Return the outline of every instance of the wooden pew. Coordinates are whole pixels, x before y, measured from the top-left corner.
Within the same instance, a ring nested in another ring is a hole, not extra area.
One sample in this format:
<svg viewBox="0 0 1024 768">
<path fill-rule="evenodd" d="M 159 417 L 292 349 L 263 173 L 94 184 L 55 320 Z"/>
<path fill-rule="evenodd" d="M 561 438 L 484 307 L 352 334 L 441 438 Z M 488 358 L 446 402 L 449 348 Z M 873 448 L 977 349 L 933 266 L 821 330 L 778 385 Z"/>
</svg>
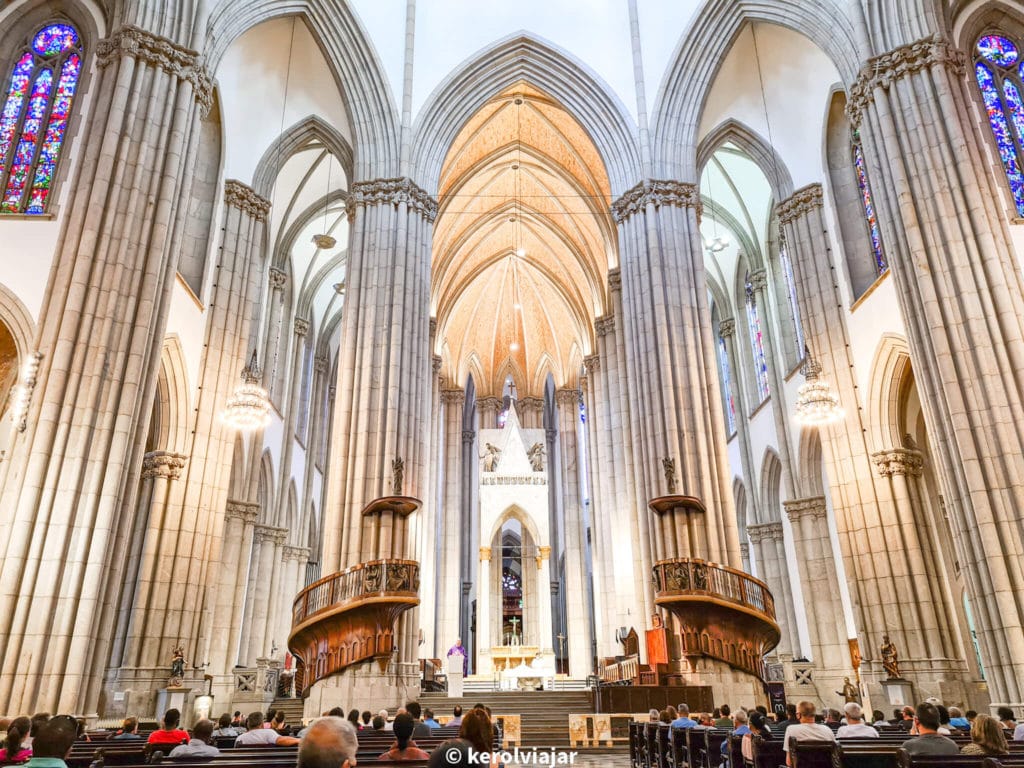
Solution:
<svg viewBox="0 0 1024 768">
<path fill-rule="evenodd" d="M 947 756 L 913 756 L 901 749 L 898 756 L 898 768 L 981 768 L 985 760 L 994 758 L 986 758 L 982 756 L 953 755 Z M 1024 765 L 1024 753 L 1012 754 L 996 758 L 1004 766 L 1016 768 Z"/>
<path fill-rule="evenodd" d="M 765 739 L 756 734 L 752 739 L 751 748 L 753 759 L 752 764 L 753 768 L 775 768 L 786 763 L 786 759 L 782 739 Z"/>
<path fill-rule="evenodd" d="M 822 740 L 804 740 L 792 739 L 789 745 L 790 761 L 792 768 L 837 768 L 842 764 L 842 748 L 838 742 Z"/>
</svg>

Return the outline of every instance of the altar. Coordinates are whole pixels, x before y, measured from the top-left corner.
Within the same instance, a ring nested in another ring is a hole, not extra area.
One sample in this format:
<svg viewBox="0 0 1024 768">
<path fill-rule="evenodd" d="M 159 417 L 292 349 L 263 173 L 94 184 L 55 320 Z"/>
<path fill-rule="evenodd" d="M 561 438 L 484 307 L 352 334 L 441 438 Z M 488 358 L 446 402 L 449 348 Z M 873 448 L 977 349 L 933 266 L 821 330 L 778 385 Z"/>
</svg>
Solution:
<svg viewBox="0 0 1024 768">
<path fill-rule="evenodd" d="M 537 657 L 540 649 L 536 646 L 516 645 L 507 645 L 503 646 L 492 646 L 491 651 L 491 658 L 494 670 L 499 673 L 521 665 L 530 665 Z"/>
</svg>

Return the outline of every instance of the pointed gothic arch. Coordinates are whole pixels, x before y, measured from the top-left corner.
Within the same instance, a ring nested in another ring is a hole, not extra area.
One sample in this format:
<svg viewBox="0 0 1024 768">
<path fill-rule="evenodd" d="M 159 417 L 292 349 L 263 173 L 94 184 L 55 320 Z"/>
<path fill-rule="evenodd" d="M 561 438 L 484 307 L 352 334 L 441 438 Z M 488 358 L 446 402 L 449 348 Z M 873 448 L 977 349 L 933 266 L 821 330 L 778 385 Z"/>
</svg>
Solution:
<svg viewBox="0 0 1024 768">
<path fill-rule="evenodd" d="M 781 521 L 782 464 L 777 453 L 774 448 L 768 447 L 765 451 L 761 465 L 760 490 L 760 516 L 765 519 L 757 521 L 761 523 L 771 523 Z"/>
<path fill-rule="evenodd" d="M 795 187 L 789 170 L 779 154 L 764 137 L 741 121 L 730 117 L 711 130 L 702 138 L 697 150 L 697 168 L 699 174 L 717 149 L 727 143 L 731 143 L 745 153 L 759 168 L 770 186 L 775 202 L 783 201 L 794 193 Z"/>
<path fill-rule="evenodd" d="M 869 444 L 874 451 L 887 450 L 904 444 L 903 413 L 903 404 L 908 376 L 912 376 L 909 346 L 905 338 L 897 334 L 885 333 L 881 338 L 872 362 L 867 401 L 867 419 Z"/>
</svg>

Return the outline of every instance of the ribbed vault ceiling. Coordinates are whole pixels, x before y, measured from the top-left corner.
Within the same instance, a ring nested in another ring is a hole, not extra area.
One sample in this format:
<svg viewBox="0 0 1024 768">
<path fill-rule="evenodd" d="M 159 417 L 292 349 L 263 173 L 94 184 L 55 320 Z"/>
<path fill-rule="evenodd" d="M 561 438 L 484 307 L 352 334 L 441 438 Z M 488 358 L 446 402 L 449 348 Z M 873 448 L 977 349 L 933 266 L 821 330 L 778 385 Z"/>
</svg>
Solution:
<svg viewBox="0 0 1024 768">
<path fill-rule="evenodd" d="M 617 263 L 614 228 L 609 216 L 610 185 L 601 160 L 590 138 L 577 121 L 548 96 L 521 82 L 489 101 L 462 129 L 445 159 L 439 186 L 439 213 L 434 232 L 432 313 L 438 320 L 438 353 L 442 356 L 445 378 L 460 385 L 472 374 L 479 395 L 500 395 L 506 376 L 512 375 L 520 395 L 541 396 L 549 372 L 558 387 L 574 386 L 583 357 L 592 352 L 594 319 L 604 313 L 608 269 Z"/>
</svg>

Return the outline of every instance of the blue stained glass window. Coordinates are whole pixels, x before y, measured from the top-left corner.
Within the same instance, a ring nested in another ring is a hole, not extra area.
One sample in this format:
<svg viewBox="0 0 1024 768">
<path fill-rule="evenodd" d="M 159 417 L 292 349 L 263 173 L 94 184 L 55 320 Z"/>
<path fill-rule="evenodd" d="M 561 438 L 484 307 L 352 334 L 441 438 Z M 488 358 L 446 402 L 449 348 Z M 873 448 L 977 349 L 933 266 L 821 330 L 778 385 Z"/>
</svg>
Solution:
<svg viewBox="0 0 1024 768">
<path fill-rule="evenodd" d="M 9 80 L 0 117 L 0 213 L 43 214 L 51 189 L 82 67 L 82 55 L 79 36 L 74 27 L 66 24 L 49 24 L 36 32 L 17 59 Z"/>
<path fill-rule="evenodd" d="M 1019 58 L 1019 45 L 1003 35 L 991 34 L 980 38 L 977 44 L 977 57 L 975 63 L 976 80 L 985 106 L 989 122 L 1010 188 L 1018 216 L 1024 217 L 1024 102 L 1021 95 L 1024 91 L 1024 62 L 1015 68 Z"/>
<path fill-rule="evenodd" d="M 718 340 L 718 351 L 723 393 L 723 398 L 725 402 L 725 412 L 727 423 L 727 432 L 731 437 L 736 431 L 735 405 L 732 393 L 731 372 L 725 340 L 719 335 Z"/>
<path fill-rule="evenodd" d="M 763 339 L 761 322 L 752 284 L 748 272 L 745 283 L 746 299 L 745 303 L 751 343 L 759 402 L 763 402 L 769 395 L 768 371 Z"/>
<path fill-rule="evenodd" d="M 853 153 L 854 165 L 863 209 L 871 243 L 876 272 L 879 276 L 886 271 L 888 267 L 881 239 L 880 230 L 876 214 L 862 149 L 856 131 L 854 135 Z"/>
<path fill-rule="evenodd" d="M 794 331 L 796 342 L 796 349 L 800 352 L 805 348 L 805 341 L 795 287 L 795 279 L 791 263 L 784 243 L 781 243 L 779 253 L 780 261 L 786 286 L 787 294 L 794 326 Z"/>
</svg>

